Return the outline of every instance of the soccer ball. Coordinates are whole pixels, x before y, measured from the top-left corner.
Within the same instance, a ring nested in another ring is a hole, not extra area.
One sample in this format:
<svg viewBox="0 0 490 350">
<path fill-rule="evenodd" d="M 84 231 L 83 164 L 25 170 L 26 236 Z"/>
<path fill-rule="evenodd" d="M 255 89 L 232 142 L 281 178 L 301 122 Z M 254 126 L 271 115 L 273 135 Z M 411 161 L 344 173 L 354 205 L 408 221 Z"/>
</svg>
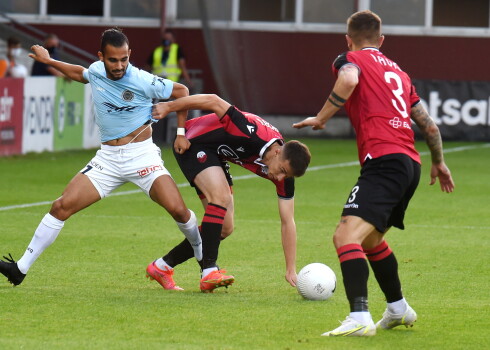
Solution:
<svg viewBox="0 0 490 350">
<path fill-rule="evenodd" d="M 302 268 L 298 274 L 296 286 L 298 291 L 305 299 L 312 300 L 326 300 L 332 296 L 336 288 L 336 278 L 335 274 L 327 265 L 320 263 L 311 263 Z"/>
</svg>

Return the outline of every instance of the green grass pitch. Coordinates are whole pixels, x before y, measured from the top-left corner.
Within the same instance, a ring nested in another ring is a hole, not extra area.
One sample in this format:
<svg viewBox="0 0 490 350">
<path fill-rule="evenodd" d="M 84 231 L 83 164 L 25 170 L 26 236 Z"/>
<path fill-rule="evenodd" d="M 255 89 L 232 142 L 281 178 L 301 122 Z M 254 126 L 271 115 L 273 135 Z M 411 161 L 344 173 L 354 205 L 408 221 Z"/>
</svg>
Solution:
<svg viewBox="0 0 490 350">
<path fill-rule="evenodd" d="M 169 292 L 145 278 L 145 265 L 165 253 L 183 238 L 168 214 L 131 185 L 122 186 L 118 196 L 108 197 L 69 219 L 57 240 L 34 264 L 22 285 L 13 288 L 4 277 L 0 278 L 0 349 L 7 349 L 294 349 L 490 349 L 489 245 L 490 219 L 488 201 L 490 190 L 490 146 L 482 143 L 445 143 L 446 159 L 457 185 L 454 194 L 443 194 L 438 186 L 428 186 L 430 162 L 425 145 L 421 142 L 416 145 L 422 153 L 423 168 L 421 182 L 407 213 L 405 231 L 392 229 L 387 238 L 398 259 L 404 294 L 420 317 L 413 328 L 382 331 L 372 338 L 327 338 L 319 335 L 336 327 L 348 312 L 339 266 L 331 240 L 342 206 L 359 174 L 354 140 L 305 139 L 313 154 L 311 169 L 297 181 L 296 220 L 298 231 L 297 270 L 310 262 L 323 262 L 337 273 L 338 289 L 330 300 L 319 302 L 305 301 L 284 280 L 284 261 L 280 238 L 280 225 L 274 188 L 269 182 L 257 177 L 243 177 L 247 172 L 233 165 L 232 170 L 235 180 L 236 229 L 233 235 L 221 243 L 219 265 L 235 276 L 236 283 L 228 289 L 221 288 L 211 295 L 199 293 L 199 269 L 195 260 L 176 267 L 175 279 L 185 292 Z M 17 260 L 22 255 L 39 222 L 73 175 L 95 154 L 91 150 L 40 154 L 0 158 L 0 255 L 11 253 Z M 371 272 L 369 283 L 369 303 L 375 322 L 381 317 L 386 304 Z M 164 147 L 164 162 L 178 184 L 186 183 L 169 149 Z M 180 188 L 187 204 L 201 218 L 203 210 L 192 189 L 184 185 Z"/>
</svg>

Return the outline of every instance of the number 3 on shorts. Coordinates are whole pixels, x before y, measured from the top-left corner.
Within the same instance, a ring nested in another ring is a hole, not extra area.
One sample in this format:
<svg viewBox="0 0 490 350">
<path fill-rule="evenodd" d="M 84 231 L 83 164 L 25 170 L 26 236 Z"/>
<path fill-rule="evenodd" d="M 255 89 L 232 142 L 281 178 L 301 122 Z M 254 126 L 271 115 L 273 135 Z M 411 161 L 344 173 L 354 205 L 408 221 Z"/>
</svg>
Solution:
<svg viewBox="0 0 490 350">
<path fill-rule="evenodd" d="M 359 188 L 359 186 L 354 186 L 351 192 L 351 195 L 349 196 L 348 203 L 352 203 L 354 201 L 356 197 L 356 193 L 358 192 Z"/>
</svg>

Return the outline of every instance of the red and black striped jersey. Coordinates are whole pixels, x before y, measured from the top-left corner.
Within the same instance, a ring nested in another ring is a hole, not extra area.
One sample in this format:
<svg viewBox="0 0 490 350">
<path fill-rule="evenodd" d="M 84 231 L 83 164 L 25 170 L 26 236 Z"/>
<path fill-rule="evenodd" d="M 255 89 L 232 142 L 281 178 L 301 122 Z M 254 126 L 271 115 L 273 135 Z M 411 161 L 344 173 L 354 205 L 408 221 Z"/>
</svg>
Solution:
<svg viewBox="0 0 490 350">
<path fill-rule="evenodd" d="M 350 51 L 339 55 L 332 65 L 333 72 L 336 77 L 340 69 L 347 64 L 355 65 L 359 71 L 359 83 L 350 97 L 344 105 L 356 133 L 359 159 L 362 166 L 366 159 L 375 158 L 388 154 L 403 153 L 420 163 L 420 157 L 414 146 L 414 133 L 411 127 L 410 113 L 413 106 L 420 102 L 419 98 L 409 76 L 396 63 L 385 56 L 376 48 L 365 48 L 358 51 Z"/>
<path fill-rule="evenodd" d="M 185 125 L 186 131 L 186 138 L 193 144 L 204 144 L 215 147 L 217 153 L 221 159 L 231 162 L 249 170 L 254 173 L 273 182 L 276 186 L 276 191 L 279 197 L 284 198 L 292 198 L 294 195 L 294 178 L 287 178 L 281 181 L 275 181 L 267 177 L 268 170 L 267 166 L 261 162 L 266 152 L 271 145 L 276 142 L 283 144 L 284 140 L 277 128 L 258 116 L 251 113 L 241 111 L 232 105 L 221 119 L 214 113 L 188 120 Z"/>
</svg>

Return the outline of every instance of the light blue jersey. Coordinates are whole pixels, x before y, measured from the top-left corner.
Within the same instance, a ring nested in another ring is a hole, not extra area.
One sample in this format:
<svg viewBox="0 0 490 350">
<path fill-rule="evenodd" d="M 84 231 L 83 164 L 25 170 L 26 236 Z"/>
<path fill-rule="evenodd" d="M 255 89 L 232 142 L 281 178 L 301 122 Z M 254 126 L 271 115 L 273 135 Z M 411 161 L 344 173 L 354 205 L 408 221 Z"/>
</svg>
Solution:
<svg viewBox="0 0 490 350">
<path fill-rule="evenodd" d="M 164 79 L 137 68 L 129 64 L 125 74 L 121 79 L 113 81 L 107 78 L 105 68 L 102 61 L 97 61 L 92 64 L 83 73 L 84 78 L 91 84 L 96 122 L 100 130 L 101 142 L 105 142 L 111 140 L 121 138 L 129 134 L 151 119 L 152 99 L 168 99 L 173 91 L 173 81 Z"/>
</svg>

